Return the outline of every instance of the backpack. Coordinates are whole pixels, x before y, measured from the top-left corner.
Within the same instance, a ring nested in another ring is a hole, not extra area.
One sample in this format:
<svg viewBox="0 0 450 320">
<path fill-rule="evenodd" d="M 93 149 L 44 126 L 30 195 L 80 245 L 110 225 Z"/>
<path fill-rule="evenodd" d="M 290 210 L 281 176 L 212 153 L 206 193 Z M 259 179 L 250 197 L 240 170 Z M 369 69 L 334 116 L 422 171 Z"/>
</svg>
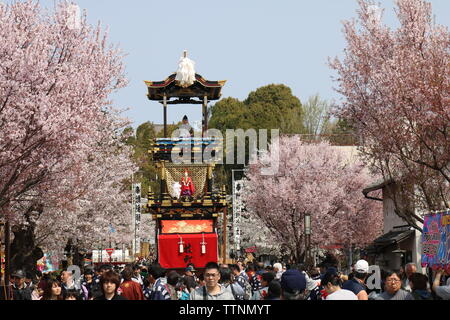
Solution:
<svg viewBox="0 0 450 320">
<path fill-rule="evenodd" d="M 253 292 L 252 287 L 248 281 L 241 275 L 239 275 L 238 278 L 240 278 L 244 281 L 242 281 L 244 284 L 243 290 L 244 288 L 244 300 L 250 300 L 252 296 Z M 238 283 L 240 284 L 239 281 Z"/>
<path fill-rule="evenodd" d="M 226 288 L 230 287 L 232 293 L 235 300 L 242 300 L 242 296 L 237 294 L 236 293 L 235 291 L 232 283 L 230 283 Z"/>
</svg>

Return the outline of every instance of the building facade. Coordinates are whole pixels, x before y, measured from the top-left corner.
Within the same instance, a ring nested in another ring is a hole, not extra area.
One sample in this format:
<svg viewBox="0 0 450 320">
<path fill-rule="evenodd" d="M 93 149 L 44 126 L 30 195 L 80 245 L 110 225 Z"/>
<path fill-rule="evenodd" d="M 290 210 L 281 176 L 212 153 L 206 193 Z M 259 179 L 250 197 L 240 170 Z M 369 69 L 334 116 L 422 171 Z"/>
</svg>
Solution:
<svg viewBox="0 0 450 320">
<path fill-rule="evenodd" d="M 394 181 L 385 181 L 374 184 L 363 190 L 364 195 L 368 198 L 374 201 L 383 201 L 383 210 L 384 222 L 383 235 L 376 239 L 367 249 L 367 253 L 370 264 L 377 265 L 383 269 L 398 270 L 403 267 L 408 263 L 412 263 L 416 264 L 417 269 L 421 270 L 421 241 L 422 233 L 408 224 L 406 220 L 399 216 L 395 211 L 394 196 L 398 194 L 398 189 Z M 382 198 L 373 197 L 372 193 L 381 191 Z M 422 228 L 422 224 L 418 223 L 418 227 Z"/>
</svg>

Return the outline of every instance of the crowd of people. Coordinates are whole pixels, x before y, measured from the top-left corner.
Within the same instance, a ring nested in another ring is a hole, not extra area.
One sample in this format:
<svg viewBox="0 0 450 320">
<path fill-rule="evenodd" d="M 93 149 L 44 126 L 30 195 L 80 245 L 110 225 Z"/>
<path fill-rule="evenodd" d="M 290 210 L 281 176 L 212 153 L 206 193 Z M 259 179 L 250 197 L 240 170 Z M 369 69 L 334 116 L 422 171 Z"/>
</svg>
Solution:
<svg viewBox="0 0 450 320">
<path fill-rule="evenodd" d="M 408 264 L 402 271 L 381 271 L 381 287 L 371 289 L 367 284 L 369 273 L 369 264 L 364 260 L 358 260 L 349 275 L 341 273 L 335 265 L 323 265 L 307 270 L 301 265 L 285 265 L 278 263 L 266 266 L 262 263 L 252 263 L 220 264 L 209 262 L 200 272 L 190 263 L 181 274 L 175 270 L 166 270 L 158 264 L 144 265 L 130 264 L 121 268 L 108 265 L 103 265 L 98 268 L 86 268 L 79 279 L 75 279 L 71 271 L 65 271 L 33 275 L 19 270 L 12 273 L 10 291 L 14 300 L 430 300 L 437 299 L 450 300 L 450 273 L 440 270 L 434 272 L 432 283 L 427 276 L 419 272 L 414 264 Z"/>
</svg>

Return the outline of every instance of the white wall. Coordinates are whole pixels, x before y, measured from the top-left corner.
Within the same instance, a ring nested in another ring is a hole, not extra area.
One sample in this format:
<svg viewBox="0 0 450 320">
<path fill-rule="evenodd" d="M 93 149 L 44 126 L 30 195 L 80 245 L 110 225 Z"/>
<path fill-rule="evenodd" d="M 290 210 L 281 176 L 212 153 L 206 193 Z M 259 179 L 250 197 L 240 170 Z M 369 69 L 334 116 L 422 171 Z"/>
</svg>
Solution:
<svg viewBox="0 0 450 320">
<path fill-rule="evenodd" d="M 391 231 L 395 230 L 394 227 L 403 226 L 407 225 L 407 222 L 395 213 L 395 207 L 394 202 L 390 196 L 386 188 L 383 188 L 383 202 L 384 224 L 383 232 L 385 234 Z M 412 251 L 412 260 L 416 265 L 418 270 L 421 270 L 421 240 L 422 234 L 418 230 L 414 230 L 413 240 L 406 240 L 400 244 L 403 249 Z M 392 261 L 390 264 L 392 268 L 397 269 L 400 267 L 399 263 L 399 256 L 394 254 L 384 254 L 384 259 Z M 418 223 L 419 227 L 423 226 L 419 223 Z"/>
<path fill-rule="evenodd" d="M 393 228 L 398 226 L 402 226 L 407 224 L 407 222 L 398 216 L 395 212 L 395 208 L 394 201 L 390 198 L 389 193 L 386 189 L 387 188 L 383 188 L 383 203 L 384 223 L 384 227 L 383 231 L 385 235 L 387 233 L 390 231 L 394 230 Z"/>
</svg>

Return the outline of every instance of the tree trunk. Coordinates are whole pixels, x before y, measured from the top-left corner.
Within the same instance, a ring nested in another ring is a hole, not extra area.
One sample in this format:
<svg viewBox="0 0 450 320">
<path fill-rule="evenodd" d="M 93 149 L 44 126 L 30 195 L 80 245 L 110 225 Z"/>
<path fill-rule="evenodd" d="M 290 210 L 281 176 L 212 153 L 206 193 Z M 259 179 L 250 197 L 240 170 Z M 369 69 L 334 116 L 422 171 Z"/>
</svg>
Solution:
<svg viewBox="0 0 450 320">
<path fill-rule="evenodd" d="M 11 271 L 23 270 L 25 272 L 30 272 L 34 278 L 36 274 L 37 270 L 37 261 L 44 256 L 43 250 L 35 245 L 35 240 L 34 229 L 31 225 L 24 228 L 15 227 L 11 229 L 14 234 L 14 239 L 11 245 L 11 256 L 10 261 Z"/>
<path fill-rule="evenodd" d="M 80 251 L 80 247 L 77 245 L 76 244 L 73 248 L 73 264 L 78 266 L 81 268 L 83 268 L 84 264 L 83 261 L 85 257 L 85 254 L 82 254 Z"/>
</svg>

